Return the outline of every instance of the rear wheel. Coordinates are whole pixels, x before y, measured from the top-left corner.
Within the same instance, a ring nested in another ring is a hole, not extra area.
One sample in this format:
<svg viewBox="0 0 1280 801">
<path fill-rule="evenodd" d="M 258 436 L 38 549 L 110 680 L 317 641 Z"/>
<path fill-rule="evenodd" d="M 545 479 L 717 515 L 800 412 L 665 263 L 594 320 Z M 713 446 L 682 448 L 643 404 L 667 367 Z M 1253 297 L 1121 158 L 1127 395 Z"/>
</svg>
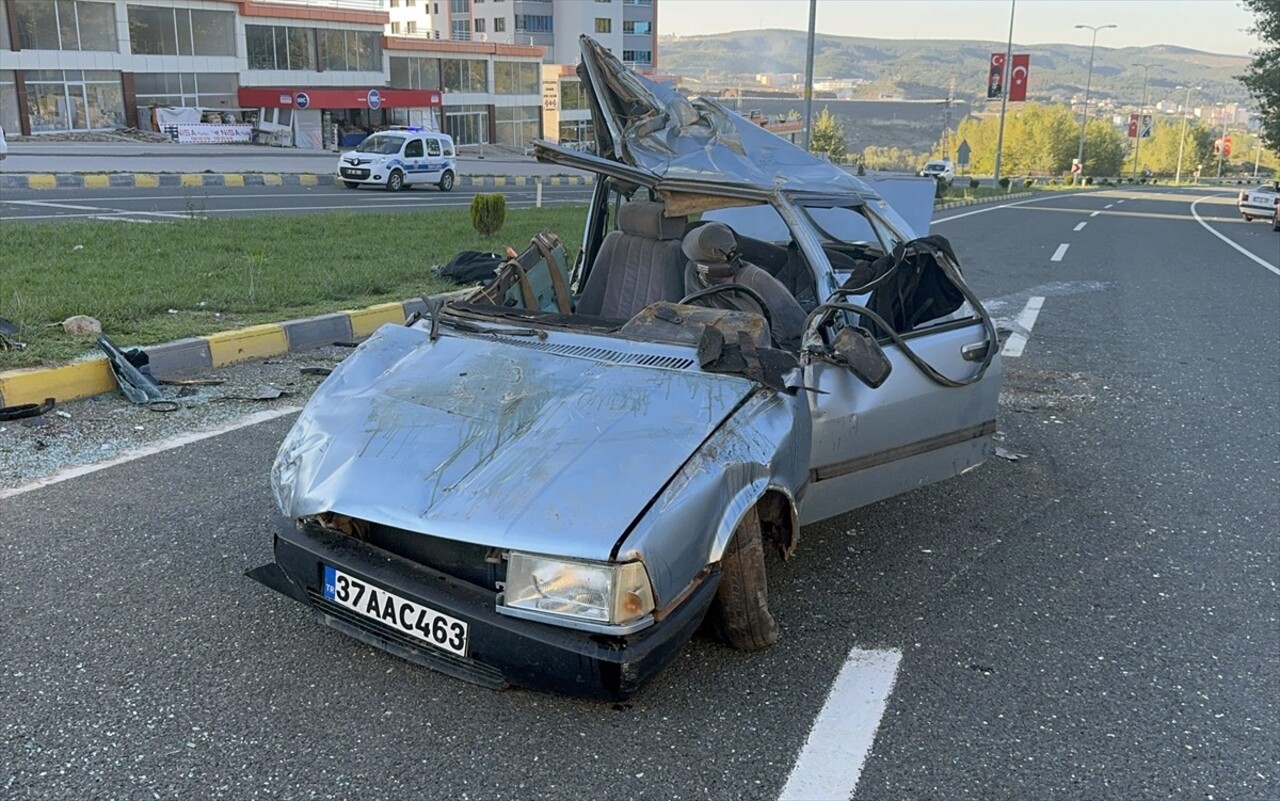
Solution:
<svg viewBox="0 0 1280 801">
<path fill-rule="evenodd" d="M 1243 219 L 1247 222 L 1252 222 L 1253 218 L 1250 214 L 1242 214 Z"/>
<path fill-rule="evenodd" d="M 438 185 L 440 190 L 444 192 L 448 192 L 451 191 L 454 185 L 454 173 L 450 171 L 445 171 Z"/>
<path fill-rule="evenodd" d="M 343 181 L 344 186 L 348 189 L 357 189 L 360 183 L 353 181 Z"/>
<path fill-rule="evenodd" d="M 394 170 L 389 176 L 386 186 L 387 190 L 393 192 L 399 192 L 404 186 L 404 174 L 399 170 Z"/>
<path fill-rule="evenodd" d="M 752 508 L 743 519 L 726 548 L 721 561 L 722 578 L 711 611 L 713 624 L 718 634 L 732 647 L 742 650 L 762 650 L 774 644 L 778 637 L 777 625 L 768 608 L 768 597 L 760 517 L 757 509 Z"/>
</svg>

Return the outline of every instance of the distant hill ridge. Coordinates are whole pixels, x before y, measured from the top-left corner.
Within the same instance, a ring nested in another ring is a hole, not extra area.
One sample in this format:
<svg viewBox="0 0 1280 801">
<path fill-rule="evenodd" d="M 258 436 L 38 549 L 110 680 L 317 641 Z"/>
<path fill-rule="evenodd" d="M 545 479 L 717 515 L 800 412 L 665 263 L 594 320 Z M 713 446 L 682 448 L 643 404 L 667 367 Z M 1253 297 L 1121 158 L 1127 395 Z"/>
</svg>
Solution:
<svg viewBox="0 0 1280 801">
<path fill-rule="evenodd" d="M 830 35 L 819 32 L 815 39 L 815 76 L 867 81 L 856 89 L 857 96 L 869 98 L 891 95 L 906 99 L 945 98 L 954 76 L 957 99 L 984 100 L 989 54 L 1005 50 L 1006 42 L 928 39 L 894 40 Z M 1153 63 L 1148 86 L 1149 103 L 1182 98 L 1179 85 L 1200 85 L 1192 105 L 1250 101 L 1246 91 L 1236 78 L 1249 62 L 1248 56 L 1210 53 L 1174 45 L 1110 48 L 1100 45 L 1096 48 L 1091 96 L 1136 105 L 1141 98 L 1143 71 L 1135 63 Z M 804 31 L 768 29 L 695 36 L 663 36 L 659 38 L 658 69 L 715 85 L 750 87 L 759 73 L 804 73 L 806 40 Z M 1088 44 L 1015 44 L 1014 51 L 1032 54 L 1028 99 L 1061 102 L 1084 92 L 1089 56 Z"/>
</svg>

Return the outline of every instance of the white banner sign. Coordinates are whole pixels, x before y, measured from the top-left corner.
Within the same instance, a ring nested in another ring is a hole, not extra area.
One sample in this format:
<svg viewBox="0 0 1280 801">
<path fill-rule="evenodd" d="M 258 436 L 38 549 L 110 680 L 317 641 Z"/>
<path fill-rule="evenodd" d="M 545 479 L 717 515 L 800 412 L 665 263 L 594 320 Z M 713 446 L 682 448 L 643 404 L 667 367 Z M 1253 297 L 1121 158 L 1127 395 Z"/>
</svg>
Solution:
<svg viewBox="0 0 1280 801">
<path fill-rule="evenodd" d="M 182 143 L 210 144 L 231 143 L 250 143 L 252 134 L 252 126 L 248 124 L 199 124 L 181 123 L 175 125 L 163 127 L 165 132 L 175 136 L 175 141 Z"/>
</svg>

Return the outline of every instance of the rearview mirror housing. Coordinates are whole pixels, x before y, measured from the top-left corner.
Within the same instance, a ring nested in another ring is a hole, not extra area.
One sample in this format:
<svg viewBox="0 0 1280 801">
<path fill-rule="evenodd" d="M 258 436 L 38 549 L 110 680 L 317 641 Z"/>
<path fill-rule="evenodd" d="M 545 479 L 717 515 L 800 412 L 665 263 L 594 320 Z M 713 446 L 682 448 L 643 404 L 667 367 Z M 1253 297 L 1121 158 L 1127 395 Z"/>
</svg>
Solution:
<svg viewBox="0 0 1280 801">
<path fill-rule="evenodd" d="M 892 366 L 880 345 L 867 329 L 856 326 L 846 326 L 837 333 L 831 346 L 831 352 L 834 361 L 847 367 L 862 381 L 873 389 L 882 385 L 891 372 Z"/>
</svg>

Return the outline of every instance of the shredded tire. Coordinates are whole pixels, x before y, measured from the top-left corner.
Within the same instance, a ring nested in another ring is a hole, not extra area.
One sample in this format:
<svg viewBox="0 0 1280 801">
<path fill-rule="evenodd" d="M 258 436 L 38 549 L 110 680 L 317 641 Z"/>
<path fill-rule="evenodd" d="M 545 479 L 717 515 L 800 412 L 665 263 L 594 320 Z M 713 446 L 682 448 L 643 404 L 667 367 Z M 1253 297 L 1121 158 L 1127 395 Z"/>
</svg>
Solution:
<svg viewBox="0 0 1280 801">
<path fill-rule="evenodd" d="M 722 577 L 711 612 L 716 631 L 731 647 L 741 650 L 756 651 L 768 648 L 777 641 L 778 631 L 776 623 L 768 608 L 768 596 L 760 518 L 757 510 L 753 508 L 743 519 L 726 548 L 721 561 Z"/>
</svg>

